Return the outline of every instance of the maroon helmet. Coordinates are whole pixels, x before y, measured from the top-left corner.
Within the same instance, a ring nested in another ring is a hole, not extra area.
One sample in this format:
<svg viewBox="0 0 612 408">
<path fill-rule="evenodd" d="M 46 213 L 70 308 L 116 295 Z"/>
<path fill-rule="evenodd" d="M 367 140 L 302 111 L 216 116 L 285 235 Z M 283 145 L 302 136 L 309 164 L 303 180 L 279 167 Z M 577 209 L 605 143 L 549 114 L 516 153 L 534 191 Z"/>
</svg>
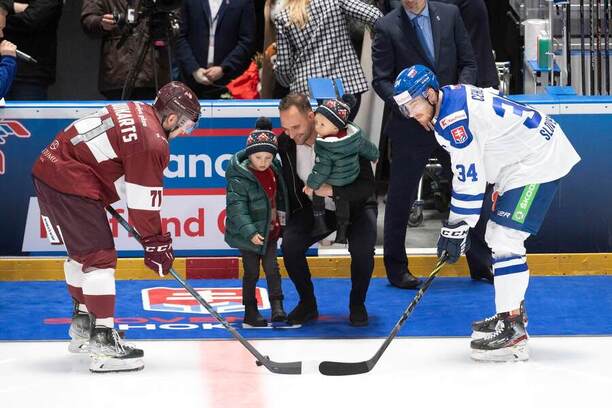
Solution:
<svg viewBox="0 0 612 408">
<path fill-rule="evenodd" d="M 163 86 L 158 92 L 157 96 L 153 103 L 154 107 L 160 115 L 162 119 L 167 115 L 171 113 L 177 114 L 179 118 L 178 122 L 178 126 L 184 129 L 185 133 L 189 133 L 198 122 L 200 115 L 200 104 L 196 95 L 191 89 L 181 82 L 176 81 L 172 81 Z"/>
</svg>

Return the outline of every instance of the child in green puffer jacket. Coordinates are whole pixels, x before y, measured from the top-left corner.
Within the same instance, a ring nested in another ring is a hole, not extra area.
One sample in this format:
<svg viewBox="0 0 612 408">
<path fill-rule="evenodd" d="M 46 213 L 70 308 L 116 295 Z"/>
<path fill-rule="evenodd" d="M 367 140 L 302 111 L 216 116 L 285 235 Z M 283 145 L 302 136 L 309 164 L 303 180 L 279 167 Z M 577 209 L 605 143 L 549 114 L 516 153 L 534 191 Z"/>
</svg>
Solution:
<svg viewBox="0 0 612 408">
<path fill-rule="evenodd" d="M 259 118 L 254 131 L 248 136 L 246 148 L 233 156 L 226 172 L 227 185 L 225 241 L 232 247 L 240 250 L 244 270 L 243 281 L 243 303 L 245 307 L 244 325 L 255 327 L 266 327 L 268 322 L 260 315 L 257 305 L 256 288 L 261 263 L 265 273 L 268 286 L 268 295 L 271 307 L 271 321 L 275 322 L 287 320 L 283 305 L 283 295 L 281 287 L 281 278 L 276 256 L 277 250 L 277 241 L 281 233 L 281 220 L 284 225 L 284 214 L 287 194 L 279 164 L 274 158 L 277 152 L 277 141 L 268 118 Z"/>
<path fill-rule="evenodd" d="M 303 190 L 305 194 L 312 195 L 312 201 L 314 217 L 312 236 L 317 236 L 326 233 L 324 197 L 317 196 L 314 192 L 324 183 L 334 186 L 344 186 L 354 182 L 360 172 L 359 155 L 374 162 L 378 159 L 378 148 L 364 137 L 360 128 L 354 124 L 348 122 L 351 103 L 355 100 L 349 95 L 345 95 L 343 100 L 333 99 L 324 101 L 315 111 L 315 128 L 317 132 L 317 139 L 315 143 L 315 151 L 316 155 L 315 164 Z M 340 243 L 346 243 L 350 214 L 350 203 L 335 197 L 337 230 L 335 242 Z"/>
</svg>

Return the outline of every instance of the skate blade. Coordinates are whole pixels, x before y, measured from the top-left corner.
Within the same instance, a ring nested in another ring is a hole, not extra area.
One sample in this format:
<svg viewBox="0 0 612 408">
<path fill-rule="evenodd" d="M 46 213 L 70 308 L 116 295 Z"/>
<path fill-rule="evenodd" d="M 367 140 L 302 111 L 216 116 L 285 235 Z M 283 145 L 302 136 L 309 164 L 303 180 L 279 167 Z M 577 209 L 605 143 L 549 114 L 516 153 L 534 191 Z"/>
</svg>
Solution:
<svg viewBox="0 0 612 408">
<path fill-rule="evenodd" d="M 526 341 L 513 346 L 495 350 L 476 350 L 472 349 L 471 358 L 477 361 L 504 362 L 510 362 L 527 361 L 529 358 L 529 350 Z"/>
<path fill-rule="evenodd" d="M 144 362 L 142 358 L 121 359 L 111 358 L 92 357 L 92 361 L 89 368 L 92 373 L 101 373 L 124 372 L 139 371 L 144 368 Z"/>
<path fill-rule="evenodd" d="M 78 340 L 74 339 L 70 341 L 68 348 L 68 349 L 70 353 L 79 354 L 85 354 L 89 352 L 89 341 L 87 340 Z"/>
</svg>

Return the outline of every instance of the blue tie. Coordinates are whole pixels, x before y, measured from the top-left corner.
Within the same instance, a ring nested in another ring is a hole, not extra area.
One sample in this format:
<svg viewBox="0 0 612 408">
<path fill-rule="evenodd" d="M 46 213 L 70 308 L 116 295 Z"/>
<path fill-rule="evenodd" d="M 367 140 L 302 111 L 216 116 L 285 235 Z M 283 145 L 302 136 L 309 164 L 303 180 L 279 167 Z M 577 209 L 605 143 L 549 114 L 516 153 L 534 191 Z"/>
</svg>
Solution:
<svg viewBox="0 0 612 408">
<path fill-rule="evenodd" d="M 425 35 L 421 26 L 421 19 L 426 18 L 426 17 L 422 15 L 417 15 L 413 20 L 413 26 L 415 30 L 420 43 L 426 54 L 431 64 L 435 64 L 434 56 L 433 55 L 433 51 L 427 41 Z"/>
</svg>

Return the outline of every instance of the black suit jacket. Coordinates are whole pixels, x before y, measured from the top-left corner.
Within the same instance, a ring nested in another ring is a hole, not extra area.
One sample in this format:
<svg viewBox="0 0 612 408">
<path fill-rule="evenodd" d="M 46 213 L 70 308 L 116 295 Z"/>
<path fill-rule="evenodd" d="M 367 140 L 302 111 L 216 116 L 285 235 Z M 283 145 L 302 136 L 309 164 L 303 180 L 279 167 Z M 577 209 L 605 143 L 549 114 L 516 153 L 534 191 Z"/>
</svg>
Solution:
<svg viewBox="0 0 612 408">
<path fill-rule="evenodd" d="M 377 93 L 392 109 L 383 132 L 393 139 L 396 134 L 408 143 L 420 145 L 436 143 L 434 138 L 414 120 L 405 118 L 401 115 L 393 98 L 393 87 L 396 77 L 403 69 L 416 64 L 428 66 L 436 74 L 441 86 L 460 83 L 467 84 L 476 84 L 477 68 L 469 38 L 457 6 L 434 2 L 428 2 L 435 52 L 435 61 L 433 65 L 429 62 L 412 25 L 403 7 L 397 8 L 378 20 L 375 26 L 375 36 L 372 48 L 373 70 L 373 87 Z"/>
<path fill-rule="evenodd" d="M 225 75 L 216 83 L 221 86 L 243 73 L 249 65 L 254 51 L 255 39 L 255 20 L 253 0 L 223 0 L 218 13 L 215 40 L 213 65 L 221 66 Z M 181 27 L 175 48 L 175 54 L 186 82 L 191 86 L 195 83 L 192 74 L 198 67 L 207 67 L 209 41 L 210 21 L 211 13 L 208 0 L 184 0 L 181 12 Z"/>
<path fill-rule="evenodd" d="M 478 70 L 476 85 L 483 88 L 490 87 L 498 88 L 499 80 L 492 51 L 491 37 L 489 27 L 489 19 L 486 5 L 483 0 L 436 0 L 449 4 L 453 4 L 458 7 L 465 26 L 468 32 L 474 52 Z"/>
</svg>

